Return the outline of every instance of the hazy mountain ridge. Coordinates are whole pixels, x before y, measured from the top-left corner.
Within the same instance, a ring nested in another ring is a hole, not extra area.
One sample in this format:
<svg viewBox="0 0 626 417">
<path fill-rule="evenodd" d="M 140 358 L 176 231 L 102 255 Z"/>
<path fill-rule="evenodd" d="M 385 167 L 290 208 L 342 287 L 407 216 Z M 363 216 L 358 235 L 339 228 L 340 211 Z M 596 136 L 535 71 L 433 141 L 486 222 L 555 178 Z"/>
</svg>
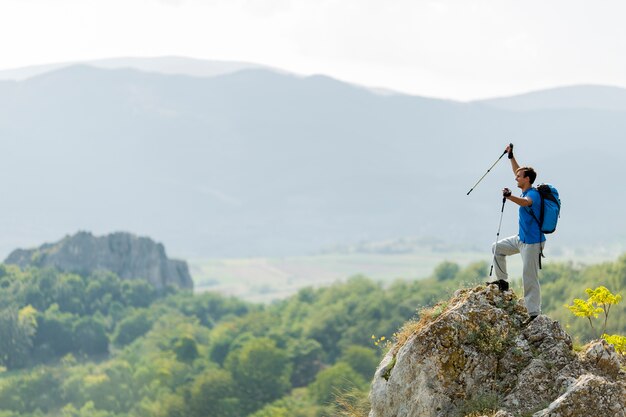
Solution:
<svg viewBox="0 0 626 417">
<path fill-rule="evenodd" d="M 5 139 L 7 163 L 0 169 L 2 176 L 11 179 L 5 192 L 7 215 L 0 222 L 7 234 L 4 250 L 59 238 L 69 230 L 88 229 L 100 234 L 119 229 L 155 236 L 180 256 L 229 256 L 278 255 L 310 253 L 332 245 L 409 236 L 436 238 L 490 248 L 500 208 L 499 188 L 514 185 L 506 157 L 468 198 L 465 193 L 495 160 L 506 142 L 516 142 L 519 162 L 536 166 L 540 180 L 558 185 L 564 200 L 563 218 L 555 241 L 563 245 L 616 240 L 625 226 L 619 200 L 603 207 L 603 216 L 589 217 L 593 202 L 578 191 L 586 188 L 608 193 L 617 188 L 618 169 L 625 162 L 622 150 L 626 123 L 622 113 L 598 109 L 556 109 L 519 112 L 495 108 L 483 103 L 463 103 L 401 95 L 385 96 L 323 76 L 301 77 L 264 70 L 246 70 L 209 78 L 147 73 L 129 69 L 108 70 L 82 66 L 60 69 L 20 82 L 0 82 L 0 131 Z M 502 234 L 516 232 L 516 210 L 507 206 Z M 574 167 L 586 167 L 580 176 L 572 179 Z"/>
<path fill-rule="evenodd" d="M 244 69 L 257 68 L 271 69 L 270 67 L 252 63 L 214 60 L 205 60 L 176 56 L 164 56 L 162 57 L 148 57 L 144 58 L 134 57 L 114 58 L 83 61 L 74 61 L 31 66 L 4 70 L 0 70 L 0 80 L 12 80 L 21 81 L 53 71 L 77 65 L 87 65 L 103 69 L 120 69 L 124 68 L 133 69 L 145 72 L 151 72 L 165 74 L 175 74 L 202 77 L 209 77 L 231 73 Z M 275 71 L 283 71 L 276 69 Z"/>
<path fill-rule="evenodd" d="M 575 108 L 603 110 L 626 111 L 626 89 L 612 86 L 596 85 L 573 85 L 573 86 L 553 88 L 514 96 L 475 101 L 474 103 L 479 103 L 501 109 L 518 111 L 557 109 L 571 109 Z"/>
</svg>

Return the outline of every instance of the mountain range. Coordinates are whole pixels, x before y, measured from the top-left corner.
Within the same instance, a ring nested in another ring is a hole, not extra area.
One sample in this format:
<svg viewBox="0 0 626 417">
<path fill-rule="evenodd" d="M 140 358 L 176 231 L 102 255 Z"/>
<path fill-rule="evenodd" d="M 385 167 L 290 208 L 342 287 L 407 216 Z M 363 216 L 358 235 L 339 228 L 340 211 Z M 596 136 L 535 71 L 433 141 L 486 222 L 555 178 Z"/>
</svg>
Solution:
<svg viewBox="0 0 626 417">
<path fill-rule="evenodd" d="M 245 62 L 205 60 L 176 56 L 151 57 L 150 58 L 130 57 L 101 59 L 86 61 L 63 62 L 24 67 L 12 69 L 0 70 L 0 80 L 10 80 L 21 81 L 56 70 L 76 65 L 86 65 L 103 69 L 118 69 L 129 68 L 145 72 L 165 74 L 175 74 L 202 77 L 208 77 L 226 74 L 245 69 L 266 69 L 280 72 L 280 70 L 266 66 Z"/>
<path fill-rule="evenodd" d="M 282 256 L 314 253 L 329 246 L 401 237 L 432 238 L 488 251 L 495 237 L 502 203 L 500 189 L 515 186 L 508 159 L 504 156 L 469 196 L 467 192 L 501 154 L 507 143 L 514 142 L 518 162 L 536 167 L 539 182 L 552 182 L 561 192 L 563 210 L 557 234 L 548 238 L 553 247 L 606 245 L 622 242 L 626 235 L 620 169 L 626 164 L 626 89 L 604 86 L 570 86 L 510 97 L 470 102 L 458 102 L 389 92 L 383 94 L 321 75 L 304 77 L 252 64 L 217 65 L 212 73 L 210 63 L 174 58 L 151 61 L 126 59 L 110 65 L 62 65 L 0 72 L 0 137 L 4 149 L 0 173 L 3 182 L 0 251 L 7 254 L 17 246 L 30 248 L 81 229 L 100 234 L 126 230 L 163 241 L 177 257 Z M 517 207 L 506 204 L 501 235 L 516 234 Z"/>
</svg>

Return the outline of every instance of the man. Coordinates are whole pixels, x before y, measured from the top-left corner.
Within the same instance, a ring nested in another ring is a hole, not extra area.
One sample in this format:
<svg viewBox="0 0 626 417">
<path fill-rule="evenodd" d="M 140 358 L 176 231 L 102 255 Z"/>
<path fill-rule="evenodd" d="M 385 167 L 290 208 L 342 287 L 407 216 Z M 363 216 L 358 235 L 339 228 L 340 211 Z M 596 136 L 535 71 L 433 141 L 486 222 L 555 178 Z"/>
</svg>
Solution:
<svg viewBox="0 0 626 417">
<path fill-rule="evenodd" d="M 513 155 L 513 146 L 509 144 L 506 148 L 518 187 L 523 191 L 520 197 L 514 196 L 508 188 L 503 188 L 503 197 L 519 205 L 519 230 L 518 235 L 503 239 L 494 244 L 492 249 L 494 253 L 494 266 L 498 280 L 490 283 L 498 285 L 501 291 L 506 291 L 509 287 L 506 265 L 506 256 L 520 253 L 523 264 L 523 270 L 522 274 L 524 291 L 524 298 L 529 317 L 524 324 L 528 324 L 541 313 L 541 302 L 540 287 L 538 277 L 543 244 L 545 238 L 536 219 L 540 218 L 541 197 L 536 189 L 532 187 L 537 175 L 533 168 L 525 166 L 521 168 Z M 535 217 L 530 213 L 531 209 Z"/>
</svg>

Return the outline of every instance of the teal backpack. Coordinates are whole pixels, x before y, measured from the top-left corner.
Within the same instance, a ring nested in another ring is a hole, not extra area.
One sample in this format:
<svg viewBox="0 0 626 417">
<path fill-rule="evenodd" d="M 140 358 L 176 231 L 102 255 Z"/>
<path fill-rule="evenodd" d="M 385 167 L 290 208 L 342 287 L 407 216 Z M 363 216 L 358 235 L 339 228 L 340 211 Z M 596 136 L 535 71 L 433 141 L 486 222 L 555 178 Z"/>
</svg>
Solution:
<svg viewBox="0 0 626 417">
<path fill-rule="evenodd" d="M 540 215 L 539 220 L 535 215 L 531 208 L 527 206 L 527 209 L 540 226 L 541 233 L 548 234 L 555 232 L 560 215 L 561 203 L 558 191 L 553 185 L 544 183 L 537 186 L 536 189 L 539 193 L 541 198 Z M 539 257 L 539 268 L 542 268 L 541 258 L 544 257 L 543 252 L 543 245 L 542 245 Z"/>
<path fill-rule="evenodd" d="M 560 215 L 561 203 L 558 190 L 550 184 L 543 183 L 537 186 L 536 189 L 539 193 L 541 197 L 540 218 L 536 217 L 532 210 L 529 209 L 529 212 L 539 225 L 542 233 L 546 234 L 550 234 L 555 232 Z"/>
</svg>

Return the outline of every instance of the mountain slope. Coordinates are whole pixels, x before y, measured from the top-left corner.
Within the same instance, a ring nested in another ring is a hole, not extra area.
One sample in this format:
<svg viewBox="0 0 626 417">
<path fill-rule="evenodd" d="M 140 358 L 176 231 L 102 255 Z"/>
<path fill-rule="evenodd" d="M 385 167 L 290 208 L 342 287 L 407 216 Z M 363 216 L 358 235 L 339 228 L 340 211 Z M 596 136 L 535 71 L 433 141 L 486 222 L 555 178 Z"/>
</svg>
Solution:
<svg viewBox="0 0 626 417">
<path fill-rule="evenodd" d="M 620 214 L 619 169 L 626 161 L 622 139 L 626 132 L 626 120 L 622 112 L 581 109 L 559 109 L 513 112 L 473 103 L 462 103 L 400 95 L 384 96 L 322 76 L 300 77 L 263 70 L 249 70 L 208 78 L 146 73 L 128 69 L 108 70 L 75 65 L 20 82 L 0 82 L 0 131 L 4 144 L 5 161 L 0 170 L 5 182 L 0 251 L 54 239 L 74 230 L 93 230 L 97 235 L 120 229 L 157 237 L 178 256 L 280 256 L 314 252 L 325 246 L 400 236 L 433 236 L 450 241 L 490 248 L 500 210 L 499 189 L 514 185 L 506 157 L 469 197 L 466 192 L 500 154 L 506 142 L 515 142 L 519 161 L 536 166 L 540 180 L 556 183 L 563 197 L 563 217 L 554 241 L 559 245 L 619 241 L 624 235 L 626 221 Z M 602 206 L 602 215 L 590 216 L 598 206 L 582 189 L 613 196 L 610 203 Z M 516 209 L 506 206 L 503 234 L 516 233 Z"/>
</svg>

